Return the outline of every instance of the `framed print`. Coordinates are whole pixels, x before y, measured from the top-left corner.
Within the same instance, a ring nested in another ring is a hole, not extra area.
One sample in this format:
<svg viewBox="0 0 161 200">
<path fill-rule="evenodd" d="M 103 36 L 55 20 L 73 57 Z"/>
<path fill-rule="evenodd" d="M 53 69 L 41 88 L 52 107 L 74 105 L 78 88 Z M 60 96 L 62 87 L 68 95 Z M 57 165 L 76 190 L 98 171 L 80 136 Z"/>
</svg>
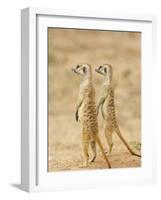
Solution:
<svg viewBox="0 0 161 200">
<path fill-rule="evenodd" d="M 145 16 L 103 13 L 94 13 L 33 8 L 22 9 L 21 22 L 21 45 L 22 49 L 21 62 L 21 143 L 21 188 L 29 192 L 36 191 L 50 191 L 66 189 L 104 187 L 121 184 L 143 184 L 154 183 L 156 178 L 154 141 L 155 135 L 153 128 L 154 120 L 152 116 L 152 103 L 150 95 L 152 90 L 153 73 L 151 69 L 155 66 L 155 50 L 156 38 L 155 33 L 156 21 L 154 16 L 149 15 Z"/>
</svg>

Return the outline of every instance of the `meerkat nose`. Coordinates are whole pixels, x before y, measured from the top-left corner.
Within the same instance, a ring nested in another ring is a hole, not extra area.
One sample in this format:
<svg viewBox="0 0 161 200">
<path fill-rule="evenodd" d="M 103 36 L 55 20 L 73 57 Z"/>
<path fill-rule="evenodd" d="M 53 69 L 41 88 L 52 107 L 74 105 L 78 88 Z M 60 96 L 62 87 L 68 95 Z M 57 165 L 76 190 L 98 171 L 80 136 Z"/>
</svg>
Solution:
<svg viewBox="0 0 161 200">
<path fill-rule="evenodd" d="M 100 67 L 98 67 L 94 70 L 97 72 L 99 71 Z"/>
</svg>

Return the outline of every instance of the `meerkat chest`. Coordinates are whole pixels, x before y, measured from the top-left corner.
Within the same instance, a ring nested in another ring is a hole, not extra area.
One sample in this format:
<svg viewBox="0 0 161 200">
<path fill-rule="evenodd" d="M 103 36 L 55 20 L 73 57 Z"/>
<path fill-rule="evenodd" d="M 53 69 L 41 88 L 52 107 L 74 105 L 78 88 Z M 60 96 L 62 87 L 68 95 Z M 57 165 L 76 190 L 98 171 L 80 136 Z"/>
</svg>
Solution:
<svg viewBox="0 0 161 200">
<path fill-rule="evenodd" d="M 82 99 L 83 97 L 83 102 L 80 109 L 80 119 L 83 126 L 84 131 L 86 132 L 90 132 L 95 133 L 93 132 L 98 132 L 98 126 L 97 121 L 96 108 L 94 92 L 91 88 L 90 90 L 84 90 L 82 94 L 83 94 Z"/>
<path fill-rule="evenodd" d="M 80 89 L 80 99 L 82 99 L 81 112 L 84 117 L 90 117 L 92 115 L 94 116 L 96 112 L 95 97 L 95 92 L 93 87 L 91 86 L 93 85 L 84 84 L 86 85 L 82 85 L 82 87 Z"/>
<path fill-rule="evenodd" d="M 96 118 L 96 107 L 94 99 L 88 98 L 88 97 L 84 99 L 80 110 L 81 111 L 81 115 L 83 119 L 84 120 L 88 122 L 89 122 L 94 119 Z"/>
</svg>

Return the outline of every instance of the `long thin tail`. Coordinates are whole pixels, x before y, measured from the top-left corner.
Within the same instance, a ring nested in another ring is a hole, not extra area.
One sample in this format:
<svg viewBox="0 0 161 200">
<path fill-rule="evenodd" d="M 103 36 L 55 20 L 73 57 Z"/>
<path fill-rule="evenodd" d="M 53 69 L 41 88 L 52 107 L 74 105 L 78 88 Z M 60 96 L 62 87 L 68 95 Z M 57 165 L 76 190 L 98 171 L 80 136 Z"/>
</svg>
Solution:
<svg viewBox="0 0 161 200">
<path fill-rule="evenodd" d="M 103 155 L 103 156 L 107 163 L 109 168 L 111 168 L 111 165 L 108 159 L 106 154 L 105 153 L 101 142 L 98 135 L 97 134 L 93 136 L 94 138 L 94 139 L 98 145 Z"/>
<path fill-rule="evenodd" d="M 127 148 L 132 155 L 139 157 L 140 157 L 142 156 L 134 152 L 126 141 L 122 135 L 118 126 L 116 128 L 115 126 L 115 131 L 118 136 Z"/>
</svg>

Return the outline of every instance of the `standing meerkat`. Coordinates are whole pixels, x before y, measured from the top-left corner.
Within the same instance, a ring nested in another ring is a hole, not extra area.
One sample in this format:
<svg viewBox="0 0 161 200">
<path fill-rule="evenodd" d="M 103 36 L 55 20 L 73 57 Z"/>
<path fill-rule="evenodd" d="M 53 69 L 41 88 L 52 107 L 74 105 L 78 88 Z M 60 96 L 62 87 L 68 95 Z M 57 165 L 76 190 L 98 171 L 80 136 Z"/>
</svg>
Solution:
<svg viewBox="0 0 161 200">
<path fill-rule="evenodd" d="M 109 161 L 105 153 L 101 142 L 98 135 L 98 127 L 96 110 L 95 97 L 95 90 L 93 85 L 92 76 L 92 70 L 90 65 L 88 64 L 80 64 L 76 66 L 76 67 L 72 69 L 72 71 L 81 76 L 83 80 L 80 85 L 78 101 L 76 108 L 76 121 L 80 121 L 82 125 L 82 143 L 83 149 L 84 161 L 83 166 L 87 168 L 89 160 L 88 148 L 89 150 L 89 145 L 91 146 L 92 154 L 93 154 L 91 159 L 90 162 L 94 162 L 94 161 L 96 157 L 96 145 L 97 143 L 99 147 L 103 155 L 103 156 L 107 163 L 109 168 L 111 168 L 110 162 Z"/>
<path fill-rule="evenodd" d="M 105 64 L 102 66 L 100 66 L 96 68 L 96 72 L 104 76 L 104 79 L 102 87 L 103 87 L 103 92 L 102 97 L 101 97 L 97 106 L 97 115 L 98 115 L 100 107 L 101 107 L 101 110 L 102 116 L 104 120 L 104 133 L 106 137 L 108 145 L 109 145 L 109 153 L 111 153 L 113 145 L 112 135 L 114 131 L 116 133 L 123 143 L 127 148 L 132 155 L 140 157 L 142 156 L 138 154 L 133 151 L 127 142 L 122 135 L 119 128 L 117 121 L 115 112 L 114 93 L 114 89 L 113 85 L 112 76 L 113 72 L 112 67 L 110 64 Z M 103 106 L 105 103 L 106 107 L 104 109 Z"/>
</svg>

